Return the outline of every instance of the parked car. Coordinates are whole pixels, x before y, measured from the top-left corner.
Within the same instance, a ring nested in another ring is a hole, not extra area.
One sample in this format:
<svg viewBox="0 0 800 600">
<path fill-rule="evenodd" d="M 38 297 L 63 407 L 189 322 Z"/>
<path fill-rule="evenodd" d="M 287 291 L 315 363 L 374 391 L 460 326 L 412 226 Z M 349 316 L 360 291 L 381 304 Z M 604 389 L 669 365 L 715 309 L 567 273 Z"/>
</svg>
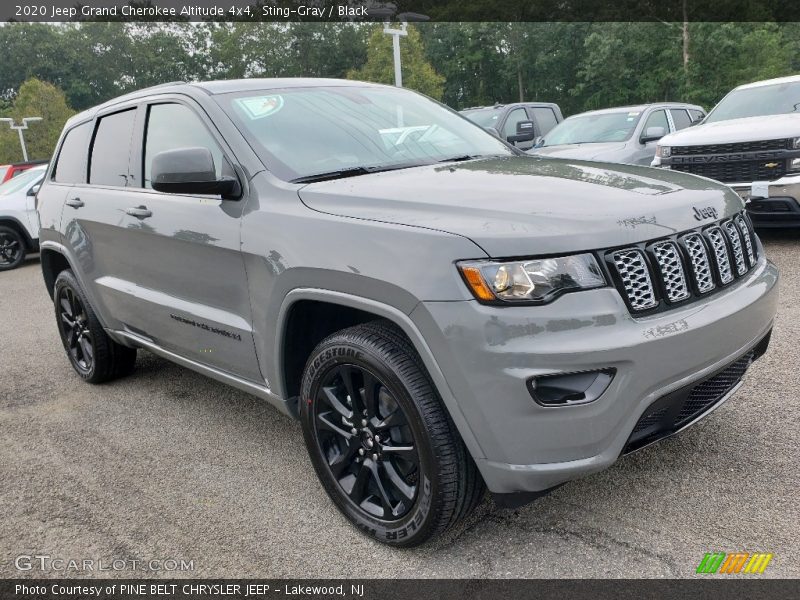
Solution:
<svg viewBox="0 0 800 600">
<path fill-rule="evenodd" d="M 727 187 L 702 178 L 649 168 L 530 157 L 424 96 L 405 89 L 350 81 L 303 79 L 250 79 L 161 86 L 126 95 L 70 118 L 58 143 L 58 154 L 39 192 L 43 273 L 68 359 L 79 377 L 93 384 L 123 376 L 134 368 L 137 349 L 143 349 L 254 394 L 300 421 L 311 462 L 335 506 L 366 534 L 396 547 L 417 545 L 461 521 L 481 499 L 486 486 L 502 506 L 520 505 L 571 479 L 606 468 L 623 455 L 684 429 L 729 398 L 752 362 L 767 349 L 776 308 L 778 276 L 743 213 L 743 202 Z"/>
<path fill-rule="evenodd" d="M 37 252 L 39 248 L 39 226 L 35 203 L 35 196 L 46 170 L 46 164 L 30 168 L 12 179 L 0 185 L 0 271 L 12 270 L 20 265 L 28 252 Z"/>
<path fill-rule="evenodd" d="M 463 115 L 480 126 L 489 130 L 494 134 L 524 150 L 532 148 L 536 138 L 544 135 L 564 119 L 558 105 L 553 103 L 528 103 L 496 104 L 492 106 L 467 108 L 461 111 Z"/>
<path fill-rule="evenodd" d="M 704 109 L 696 105 L 677 103 L 659 103 L 606 109 L 587 112 L 571 116 L 557 126 L 539 142 L 529 153 L 545 156 L 600 161 L 615 163 L 650 165 L 656 152 L 656 142 L 670 132 L 681 130 L 702 119 L 705 115 Z"/>
<path fill-rule="evenodd" d="M 737 87 L 722 99 L 699 126 L 664 138 L 660 143 L 653 165 L 712 178 L 731 186 L 745 201 L 751 218 L 757 227 L 800 227 L 800 75 L 747 84 Z"/>
<path fill-rule="evenodd" d="M 19 174 L 34 167 L 48 164 L 49 159 L 44 159 L 42 160 L 37 160 L 17 163 L 6 165 L 0 165 L 0 184 L 4 183 Z"/>
</svg>

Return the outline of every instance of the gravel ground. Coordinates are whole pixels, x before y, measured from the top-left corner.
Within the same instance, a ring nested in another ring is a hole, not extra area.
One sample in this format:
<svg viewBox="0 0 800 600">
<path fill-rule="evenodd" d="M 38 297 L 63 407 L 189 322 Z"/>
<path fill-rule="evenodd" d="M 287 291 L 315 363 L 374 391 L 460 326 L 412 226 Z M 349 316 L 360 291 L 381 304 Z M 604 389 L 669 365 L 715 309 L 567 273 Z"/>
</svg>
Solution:
<svg viewBox="0 0 800 600">
<path fill-rule="evenodd" d="M 148 574 L 211 577 L 691 577 L 705 551 L 767 551 L 775 556 L 764 577 L 800 577 L 799 521 L 800 373 L 795 352 L 800 333 L 800 232 L 765 233 L 767 253 L 783 272 L 780 308 L 770 350 L 750 372 L 735 398 L 689 431 L 621 460 L 607 471 L 563 486 L 544 499 L 516 511 L 499 510 L 487 500 L 463 527 L 431 545 L 408 551 L 388 549 L 358 534 L 333 507 L 314 476 L 303 445 L 298 424 L 251 397 L 142 351 L 134 376 L 102 387 L 83 384 L 71 370 L 56 334 L 55 321 L 35 257 L 16 271 L 0 274 L 0 430 L 0 577 L 19 577 L 13 558 L 25 553 L 72 559 L 173 559 L 193 561 L 193 572 Z"/>
</svg>

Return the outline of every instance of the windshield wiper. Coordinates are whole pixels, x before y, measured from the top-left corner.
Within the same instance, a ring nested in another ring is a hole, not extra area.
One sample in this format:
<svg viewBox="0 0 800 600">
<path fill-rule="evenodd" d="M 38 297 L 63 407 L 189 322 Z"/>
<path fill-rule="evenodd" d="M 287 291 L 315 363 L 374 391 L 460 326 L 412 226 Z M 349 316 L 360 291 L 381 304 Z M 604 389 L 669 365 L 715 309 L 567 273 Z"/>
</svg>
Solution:
<svg viewBox="0 0 800 600">
<path fill-rule="evenodd" d="M 477 158 L 481 158 L 485 155 L 462 155 L 459 156 L 438 160 L 437 163 L 454 162 L 460 162 L 477 159 Z"/>
<path fill-rule="evenodd" d="M 414 167 L 418 166 L 422 166 L 429 163 L 416 162 L 411 163 L 404 163 L 392 165 L 378 166 L 360 166 L 350 167 L 322 173 L 299 177 L 291 180 L 290 183 L 310 183 L 344 178 L 369 174 L 396 170 Z"/>
</svg>

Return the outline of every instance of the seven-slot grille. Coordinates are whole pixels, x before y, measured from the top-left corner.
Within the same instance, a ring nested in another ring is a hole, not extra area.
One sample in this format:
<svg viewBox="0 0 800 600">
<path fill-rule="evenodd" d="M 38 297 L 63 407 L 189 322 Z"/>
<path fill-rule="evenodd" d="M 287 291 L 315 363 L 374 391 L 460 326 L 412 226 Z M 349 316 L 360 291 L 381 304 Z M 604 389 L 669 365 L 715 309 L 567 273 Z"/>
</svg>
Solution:
<svg viewBox="0 0 800 600">
<path fill-rule="evenodd" d="M 734 217 L 701 229 L 635 247 L 618 249 L 608 253 L 608 261 L 621 292 L 633 312 L 642 312 L 658 308 L 662 303 L 673 304 L 706 294 L 743 276 L 757 263 L 756 247 L 751 226 L 741 213 Z"/>
</svg>

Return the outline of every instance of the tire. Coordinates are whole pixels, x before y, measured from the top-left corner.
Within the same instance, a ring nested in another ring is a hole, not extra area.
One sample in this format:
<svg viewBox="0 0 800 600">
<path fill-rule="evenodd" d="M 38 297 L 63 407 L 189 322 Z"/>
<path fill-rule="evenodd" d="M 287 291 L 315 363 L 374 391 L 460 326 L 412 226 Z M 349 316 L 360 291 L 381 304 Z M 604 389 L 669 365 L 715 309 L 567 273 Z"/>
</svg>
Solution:
<svg viewBox="0 0 800 600">
<path fill-rule="evenodd" d="M 107 335 L 71 270 L 64 270 L 58 276 L 55 282 L 53 295 L 55 312 L 59 333 L 70 363 L 81 378 L 90 383 L 101 383 L 122 377 L 131 373 L 134 367 L 136 358 L 136 349 L 118 344 Z"/>
<path fill-rule="evenodd" d="M 4 226 L 0 226 L 0 271 L 5 271 L 17 268 L 24 261 L 26 254 L 26 247 L 24 238 L 18 231 L 10 227 Z"/>
<path fill-rule="evenodd" d="M 302 377 L 300 414 L 306 444 L 312 463 L 324 488 L 339 510 L 362 531 L 385 544 L 401 547 L 416 546 L 440 534 L 468 515 L 482 499 L 485 489 L 483 481 L 445 409 L 419 357 L 405 335 L 390 323 L 376 321 L 342 330 L 323 340 L 311 354 Z"/>
</svg>

